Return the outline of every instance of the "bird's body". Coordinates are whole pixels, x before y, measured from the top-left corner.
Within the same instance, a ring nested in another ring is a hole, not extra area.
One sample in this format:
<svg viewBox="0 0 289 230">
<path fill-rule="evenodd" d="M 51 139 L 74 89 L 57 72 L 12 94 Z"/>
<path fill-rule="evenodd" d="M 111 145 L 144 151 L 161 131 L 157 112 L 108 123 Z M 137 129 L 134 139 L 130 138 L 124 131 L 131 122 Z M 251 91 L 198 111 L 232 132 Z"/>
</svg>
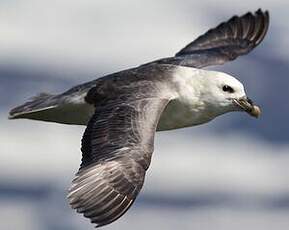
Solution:
<svg viewBox="0 0 289 230">
<path fill-rule="evenodd" d="M 247 97 L 242 83 L 232 76 L 221 72 L 204 70 L 200 68 L 212 65 L 222 64 L 249 52 L 262 41 L 267 31 L 269 23 L 269 13 L 259 10 L 254 14 L 248 13 L 240 17 L 235 16 L 228 21 L 209 31 L 192 42 L 173 57 L 165 58 L 130 69 L 115 73 L 72 88 L 60 95 L 41 94 L 30 101 L 10 111 L 10 119 L 24 118 L 68 124 L 87 125 L 82 141 L 82 162 L 78 173 L 73 181 L 68 197 L 71 206 L 98 226 L 109 224 L 124 214 L 133 202 L 141 189 L 144 181 L 146 171 L 149 167 L 153 151 L 155 131 L 169 130 L 203 124 L 222 114 L 233 111 L 245 111 L 256 118 L 260 113 L 259 108 Z"/>
<path fill-rule="evenodd" d="M 224 77 L 238 85 L 238 81 L 227 74 L 220 72 L 199 69 L 191 67 L 169 65 L 165 64 L 155 65 L 157 64 L 151 64 L 140 67 L 127 70 L 103 77 L 99 79 L 79 85 L 59 95 L 49 95 L 41 94 L 37 98 L 41 100 L 44 96 L 45 102 L 43 110 L 30 111 L 23 113 L 23 110 L 27 105 L 15 109 L 14 113 L 17 118 L 26 118 L 67 124 L 82 125 L 86 125 L 94 113 L 95 107 L 85 101 L 88 91 L 92 88 L 109 81 L 114 82 L 120 75 L 133 76 L 138 83 L 142 84 L 139 79 L 141 75 L 145 73 L 145 81 L 155 85 L 158 78 L 159 84 L 159 88 L 164 88 L 165 96 L 171 99 L 163 112 L 157 127 L 157 131 L 161 131 L 174 129 L 193 126 L 207 122 L 226 111 L 220 110 L 219 112 L 217 108 L 213 108 L 212 105 L 204 101 L 201 93 L 204 83 L 213 76 L 214 82 L 219 76 Z M 150 78 L 147 74 L 147 69 L 154 71 Z M 122 81 L 117 87 L 127 86 L 127 83 Z M 109 87 L 104 94 L 111 94 Z M 129 83 L 134 84 L 133 79 L 129 79 Z M 22 113 L 17 114 L 18 109 Z"/>
</svg>

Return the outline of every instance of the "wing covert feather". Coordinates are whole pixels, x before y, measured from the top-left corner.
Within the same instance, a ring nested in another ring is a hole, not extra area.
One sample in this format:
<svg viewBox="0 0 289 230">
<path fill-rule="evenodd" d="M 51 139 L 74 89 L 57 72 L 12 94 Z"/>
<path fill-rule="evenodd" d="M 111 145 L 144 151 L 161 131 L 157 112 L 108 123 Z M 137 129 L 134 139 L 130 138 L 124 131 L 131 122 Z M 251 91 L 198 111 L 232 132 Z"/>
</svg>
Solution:
<svg viewBox="0 0 289 230">
<path fill-rule="evenodd" d="M 95 112 L 88 124 L 82 139 L 82 163 L 80 169 L 75 178 L 69 191 L 68 199 L 71 207 L 88 218 L 99 227 L 110 223 L 114 221 L 124 214 L 135 200 L 143 185 L 146 171 L 149 167 L 153 150 L 154 141 L 154 137 L 158 121 L 163 110 L 166 106 L 170 99 L 163 92 L 161 87 L 157 87 L 155 82 L 149 81 L 143 81 L 139 76 L 131 86 L 126 88 L 125 83 L 119 84 L 122 81 L 116 81 L 112 80 L 108 85 L 98 85 L 90 90 L 87 95 L 89 101 L 95 104 Z M 104 94 L 111 92 L 107 98 Z"/>
</svg>

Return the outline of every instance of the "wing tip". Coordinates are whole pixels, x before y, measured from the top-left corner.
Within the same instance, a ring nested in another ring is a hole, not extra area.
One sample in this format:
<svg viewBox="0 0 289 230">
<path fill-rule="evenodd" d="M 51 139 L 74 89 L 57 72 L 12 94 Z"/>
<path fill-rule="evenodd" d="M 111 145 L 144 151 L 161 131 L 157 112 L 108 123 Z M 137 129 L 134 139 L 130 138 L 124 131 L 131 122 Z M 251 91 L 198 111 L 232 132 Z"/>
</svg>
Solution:
<svg viewBox="0 0 289 230">
<path fill-rule="evenodd" d="M 126 177 L 125 174 L 121 174 L 122 170 L 127 170 L 127 160 L 122 160 L 122 162 L 108 161 L 104 164 L 93 164 L 80 170 L 76 175 L 68 192 L 67 198 L 69 205 L 79 213 L 90 220 L 90 222 L 94 224 L 96 228 L 109 224 L 115 221 L 125 214 L 136 198 L 142 186 L 143 180 L 141 176 L 145 174 L 136 174 L 132 177 L 136 176 L 139 180 L 140 175 L 140 182 L 135 182 L 135 178 Z M 135 163 L 137 167 L 142 167 L 137 164 Z"/>
<path fill-rule="evenodd" d="M 121 196 L 121 201 L 117 201 L 114 198 L 112 201 L 108 201 L 109 196 L 104 199 L 101 196 L 97 198 L 96 194 L 91 196 L 89 199 L 91 201 L 96 200 L 101 203 L 97 204 L 89 204 L 87 197 L 84 201 L 81 197 L 87 195 L 81 191 L 83 188 L 74 189 L 73 187 L 69 189 L 69 193 L 67 196 L 68 201 L 71 208 L 75 209 L 77 213 L 82 214 L 84 217 L 89 219 L 91 223 L 95 225 L 94 227 L 97 228 L 110 224 L 118 219 L 125 214 L 134 201 L 136 199 L 130 199 L 125 196 Z M 106 196 L 107 193 L 103 193 L 103 196 Z"/>
<path fill-rule="evenodd" d="M 262 42 L 266 35 L 269 27 L 270 15 L 268 10 L 263 11 L 260 7 L 254 14 L 255 18 L 255 24 L 258 19 L 261 20 L 262 20 L 263 25 L 260 27 L 259 31 L 255 32 L 258 34 L 255 36 L 254 43 L 255 43 L 254 45 L 256 46 L 260 44 Z"/>
<path fill-rule="evenodd" d="M 269 27 L 270 15 L 268 10 L 263 10 L 260 8 L 253 12 L 250 11 L 240 16 L 235 15 L 228 20 L 221 23 L 215 27 L 210 29 L 205 33 L 197 38 L 175 54 L 175 57 L 182 56 L 203 50 L 213 49 L 220 46 L 221 41 L 217 42 L 216 40 L 216 36 L 220 36 L 220 40 L 221 40 L 225 37 L 230 37 L 233 39 L 241 39 L 246 40 L 249 42 L 246 48 L 247 51 L 241 51 L 247 53 L 262 42 L 267 32 Z M 212 35 L 213 37 L 212 44 L 207 41 L 211 39 Z"/>
</svg>

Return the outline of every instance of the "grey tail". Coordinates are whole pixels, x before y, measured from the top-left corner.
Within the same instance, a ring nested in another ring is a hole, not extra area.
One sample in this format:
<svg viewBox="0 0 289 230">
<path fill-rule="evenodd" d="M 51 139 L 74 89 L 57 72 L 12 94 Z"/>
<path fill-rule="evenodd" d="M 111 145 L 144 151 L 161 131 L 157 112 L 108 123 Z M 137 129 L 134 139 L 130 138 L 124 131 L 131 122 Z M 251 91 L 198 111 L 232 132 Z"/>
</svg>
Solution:
<svg viewBox="0 0 289 230">
<path fill-rule="evenodd" d="M 57 105 L 54 100 L 55 96 L 50 94 L 44 93 L 40 93 L 40 94 L 34 97 L 33 97 L 27 102 L 13 109 L 9 112 L 9 119 L 26 118 L 33 119 L 37 119 L 39 113 L 43 111 L 51 109 L 57 107 Z"/>
</svg>

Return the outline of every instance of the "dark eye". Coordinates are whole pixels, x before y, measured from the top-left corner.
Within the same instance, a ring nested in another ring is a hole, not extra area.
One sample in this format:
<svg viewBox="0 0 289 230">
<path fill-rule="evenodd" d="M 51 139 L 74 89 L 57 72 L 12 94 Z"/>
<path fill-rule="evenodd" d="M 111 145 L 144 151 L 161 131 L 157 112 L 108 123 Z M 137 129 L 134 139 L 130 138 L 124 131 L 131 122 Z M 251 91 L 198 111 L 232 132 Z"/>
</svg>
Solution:
<svg viewBox="0 0 289 230">
<path fill-rule="evenodd" d="M 227 85 L 224 85 L 222 89 L 223 89 L 224 92 L 234 93 L 234 89 L 231 87 Z"/>
</svg>

